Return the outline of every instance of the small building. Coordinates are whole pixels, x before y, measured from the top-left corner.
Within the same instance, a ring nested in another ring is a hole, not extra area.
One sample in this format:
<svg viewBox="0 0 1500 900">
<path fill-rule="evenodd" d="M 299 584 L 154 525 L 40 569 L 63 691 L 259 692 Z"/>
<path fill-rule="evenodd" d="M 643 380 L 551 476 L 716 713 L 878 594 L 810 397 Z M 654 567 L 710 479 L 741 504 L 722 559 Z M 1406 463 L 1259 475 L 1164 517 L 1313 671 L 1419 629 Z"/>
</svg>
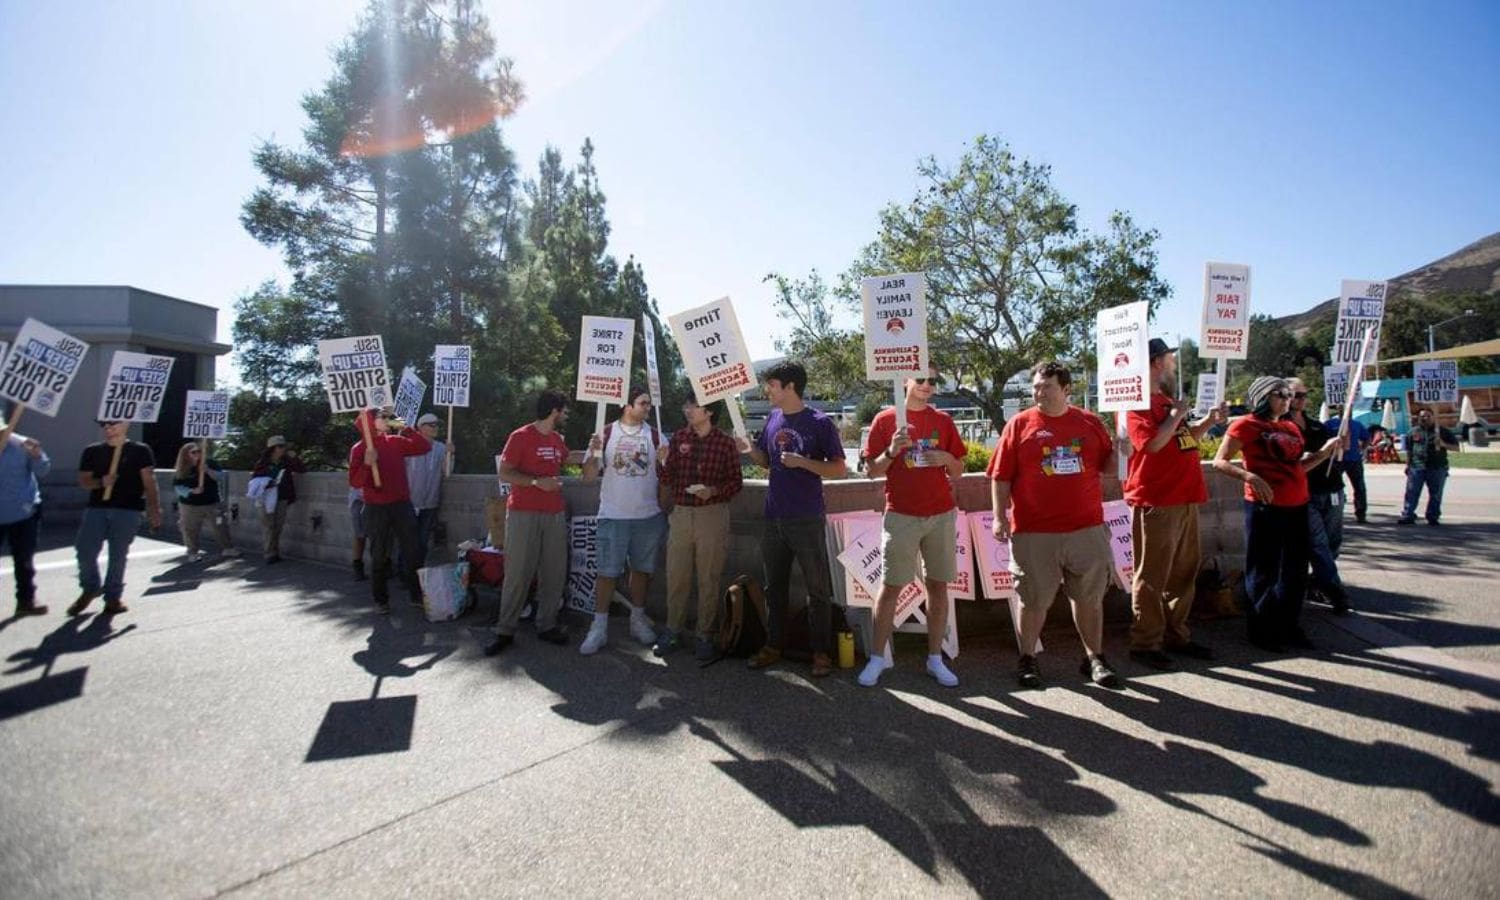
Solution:
<svg viewBox="0 0 1500 900">
<path fill-rule="evenodd" d="M 54 462 L 44 490 L 49 509 L 82 507 L 82 492 L 76 488 L 77 459 L 83 446 L 101 439 L 95 418 L 112 357 L 117 350 L 172 356 L 175 360 L 164 405 L 157 423 L 132 426 L 131 437 L 152 447 L 160 467 L 171 467 L 182 438 L 186 390 L 214 388 L 217 358 L 232 348 L 216 341 L 219 309 L 127 286 L 0 285 L 0 340 L 12 344 L 23 323 L 32 317 L 90 344 L 78 376 L 69 389 L 55 418 L 28 409 L 17 430 L 40 440 Z"/>
</svg>

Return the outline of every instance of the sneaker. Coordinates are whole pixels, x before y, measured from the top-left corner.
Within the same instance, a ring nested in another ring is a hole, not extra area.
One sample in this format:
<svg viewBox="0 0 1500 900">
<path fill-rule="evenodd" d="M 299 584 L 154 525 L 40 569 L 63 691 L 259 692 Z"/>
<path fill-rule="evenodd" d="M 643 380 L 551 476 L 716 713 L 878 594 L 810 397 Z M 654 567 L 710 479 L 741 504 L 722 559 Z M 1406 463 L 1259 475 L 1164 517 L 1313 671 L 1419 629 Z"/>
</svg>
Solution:
<svg viewBox="0 0 1500 900">
<path fill-rule="evenodd" d="M 207 553 L 201 550 L 194 550 L 186 553 L 185 557 L 185 561 L 189 563 L 195 563 L 201 561 L 207 557 Z"/>
<path fill-rule="evenodd" d="M 1440 521 L 1435 519 L 1428 519 L 1426 523 L 1430 526 L 1440 526 Z"/>
<path fill-rule="evenodd" d="M 1174 655 L 1188 657 L 1194 659 L 1206 661 L 1215 659 L 1215 652 L 1207 646 L 1190 640 L 1181 644 L 1169 645 L 1165 647 L 1166 652 Z"/>
<path fill-rule="evenodd" d="M 950 688 L 958 686 L 959 682 L 958 678 L 941 659 L 934 660 L 929 656 L 926 666 L 927 673 L 937 681 L 941 686 Z"/>
<path fill-rule="evenodd" d="M 1367 518 L 1366 514 L 1360 513 L 1356 515 L 1356 522 L 1359 524 L 1364 524 L 1367 522 Z"/>
<path fill-rule="evenodd" d="M 1331 598 L 1331 602 L 1334 613 L 1338 615 L 1347 615 L 1351 609 L 1346 591 L 1341 590 Z"/>
<path fill-rule="evenodd" d="M 569 640 L 569 634 L 566 628 L 560 625 L 557 625 L 544 631 L 538 632 L 537 637 L 541 640 L 548 643 L 561 646 L 567 644 Z"/>
<path fill-rule="evenodd" d="M 1101 656 L 1085 657 L 1080 666 L 1080 673 L 1099 686 L 1111 689 L 1119 689 L 1123 687 L 1121 679 L 1108 664 L 1101 654 Z"/>
<path fill-rule="evenodd" d="M 653 656 L 664 657 L 681 647 L 677 633 L 670 629 L 664 629 L 658 637 L 652 649 Z"/>
<path fill-rule="evenodd" d="M 487 657 L 492 657 L 497 655 L 504 651 L 513 643 L 514 639 L 512 635 L 505 635 L 496 635 L 491 643 L 484 648 L 484 655 Z"/>
<path fill-rule="evenodd" d="M 1035 656 L 1028 654 L 1020 657 L 1017 670 L 1017 680 L 1021 687 L 1028 688 L 1042 688 L 1040 668 Z"/>
<path fill-rule="evenodd" d="M 279 555 L 272 556 L 266 557 L 265 562 L 267 565 L 279 563 L 283 560 Z"/>
<path fill-rule="evenodd" d="M 1305 632 L 1301 627 L 1294 627 L 1285 632 L 1282 638 L 1285 645 L 1299 649 L 1308 650 L 1315 649 L 1316 645 L 1312 642 Z"/>
<path fill-rule="evenodd" d="M 68 607 L 67 612 L 68 616 L 77 616 L 83 613 L 94 599 L 102 596 L 102 591 L 83 591 L 73 604 Z"/>
<path fill-rule="evenodd" d="M 15 618 L 29 616 L 45 615 L 48 611 L 47 605 L 39 605 L 33 600 L 18 601 L 15 611 Z"/>
<path fill-rule="evenodd" d="M 1152 669 L 1159 671 L 1172 671 L 1178 668 L 1175 661 L 1162 650 L 1149 649 L 1145 650 L 1130 650 L 1128 655 L 1131 660 Z"/>
<path fill-rule="evenodd" d="M 753 669 L 763 669 L 775 664 L 781 659 L 782 654 L 780 650 L 769 646 L 764 646 L 748 660 L 747 667 Z"/>
<path fill-rule="evenodd" d="M 128 606 L 119 600 L 106 600 L 102 615 L 115 615 L 125 613 L 129 611 Z"/>
<path fill-rule="evenodd" d="M 390 604 L 388 599 L 377 599 L 376 602 L 377 612 L 382 615 L 389 615 L 391 612 Z"/>
<path fill-rule="evenodd" d="M 1397 518 L 1396 523 L 1398 525 L 1414 525 L 1415 521 L 1414 517 L 1403 517 L 1405 516 Z"/>
<path fill-rule="evenodd" d="M 231 546 L 230 547 L 222 548 L 220 556 L 224 558 L 238 558 L 242 555 L 242 551 L 235 547 Z"/>
<path fill-rule="evenodd" d="M 652 646 L 656 643 L 658 635 L 648 616 L 643 613 L 631 613 L 629 629 L 631 636 L 640 643 L 646 646 Z"/>
<path fill-rule="evenodd" d="M 709 662 L 717 658 L 719 654 L 714 642 L 707 638 L 699 637 L 695 642 L 694 654 L 697 661 L 702 662 Z"/>
<path fill-rule="evenodd" d="M 857 677 L 857 682 L 860 686 L 869 687 L 874 687 L 885 670 L 894 667 L 886 663 L 883 656 L 871 656 L 865 667 Z"/>
<path fill-rule="evenodd" d="M 593 655 L 607 645 L 608 637 L 608 630 L 606 625 L 591 625 L 579 648 L 579 653 L 583 655 Z"/>
<path fill-rule="evenodd" d="M 829 655 L 824 653 L 815 653 L 812 658 L 811 669 L 811 677 L 818 678 L 826 677 L 833 672 L 833 663 Z"/>
</svg>

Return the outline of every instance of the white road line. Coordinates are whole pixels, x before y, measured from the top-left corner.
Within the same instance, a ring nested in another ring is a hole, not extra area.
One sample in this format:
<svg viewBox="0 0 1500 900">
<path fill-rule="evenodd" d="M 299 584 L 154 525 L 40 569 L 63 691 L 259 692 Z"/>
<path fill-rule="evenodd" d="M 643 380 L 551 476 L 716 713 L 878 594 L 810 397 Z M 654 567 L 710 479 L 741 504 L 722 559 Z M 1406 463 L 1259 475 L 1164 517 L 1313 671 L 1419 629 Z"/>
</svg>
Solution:
<svg viewBox="0 0 1500 900">
<path fill-rule="evenodd" d="M 154 557 L 177 555 L 183 555 L 186 551 L 181 547 L 162 547 L 129 552 L 127 558 L 131 560 Z M 35 568 L 37 572 L 75 567 L 77 564 L 76 559 L 65 559 L 37 564 Z M 14 574 L 13 565 L 7 565 L 0 569 L 0 576 L 9 576 Z"/>
</svg>

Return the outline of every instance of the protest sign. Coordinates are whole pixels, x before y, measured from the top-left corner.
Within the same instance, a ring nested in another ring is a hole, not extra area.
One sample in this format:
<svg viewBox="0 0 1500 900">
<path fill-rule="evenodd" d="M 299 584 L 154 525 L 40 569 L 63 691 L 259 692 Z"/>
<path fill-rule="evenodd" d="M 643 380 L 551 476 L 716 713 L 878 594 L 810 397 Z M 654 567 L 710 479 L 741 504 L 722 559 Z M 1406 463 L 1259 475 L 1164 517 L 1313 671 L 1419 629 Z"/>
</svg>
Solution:
<svg viewBox="0 0 1500 900">
<path fill-rule="evenodd" d="M 1202 328 L 1199 354 L 1200 358 L 1243 359 L 1247 357 L 1250 326 L 1250 268 L 1246 265 L 1209 262 L 1205 267 L 1205 284 Z"/>
<path fill-rule="evenodd" d="M 898 273 L 864 278 L 861 283 L 863 307 L 866 377 L 873 381 L 892 381 L 898 430 L 906 427 L 904 378 L 926 376 L 928 368 L 928 354 L 926 326 L 925 275 L 921 273 Z"/>
<path fill-rule="evenodd" d="M 1144 301 L 1105 309 L 1099 312 L 1096 319 L 1097 355 L 1099 371 L 1099 412 L 1120 412 L 1149 408 L 1150 402 L 1148 332 L 1148 304 Z"/>
<path fill-rule="evenodd" d="M 968 521 L 968 513 L 958 510 L 955 519 L 955 551 L 957 571 L 957 578 L 948 584 L 948 592 L 951 599 L 959 599 L 972 600 L 976 599 L 973 546 Z"/>
<path fill-rule="evenodd" d="M 872 600 L 880 591 L 883 566 L 881 543 L 882 537 L 878 529 L 868 529 L 856 535 L 850 535 L 837 559 L 860 592 L 860 606 L 872 606 Z M 850 605 L 855 605 L 853 597 Z"/>
<path fill-rule="evenodd" d="M 323 373 L 324 386 L 329 398 L 331 410 L 335 413 L 358 413 L 367 409 L 376 409 L 392 404 L 392 399 L 382 337 L 378 335 L 319 340 L 319 358 Z"/>
<path fill-rule="evenodd" d="M 1333 364 L 1350 365 L 1359 361 L 1366 336 L 1370 334 L 1373 338 L 1364 365 L 1374 365 L 1378 361 L 1380 340 L 1387 285 L 1385 281 L 1342 280 L 1332 359 Z M 1362 370 L 1355 377 L 1364 378 Z"/>
<path fill-rule="evenodd" d="M 629 402 L 628 394 L 634 335 L 634 322 L 630 319 L 594 316 L 582 316 L 576 392 L 576 400 L 605 404 L 612 403 L 623 405 Z"/>
<path fill-rule="evenodd" d="M 1457 364 L 1456 360 L 1435 360 L 1414 362 L 1414 371 L 1415 381 L 1412 400 L 1419 403 L 1458 403 Z"/>
<path fill-rule="evenodd" d="M 1123 499 L 1103 502 L 1103 512 L 1113 556 L 1113 569 L 1119 586 L 1128 593 L 1131 589 L 1133 570 L 1132 516 L 1129 507 Z"/>
<path fill-rule="evenodd" d="M 654 326 L 649 315 L 643 313 L 641 319 L 642 333 L 646 354 L 648 385 L 655 415 L 658 434 L 662 431 L 661 415 L 662 393 L 656 348 L 656 338 Z"/>
<path fill-rule="evenodd" d="M 1323 379 L 1324 403 L 1330 407 L 1338 406 L 1343 407 L 1346 401 L 1349 378 L 1349 366 L 1323 366 Z"/>
<path fill-rule="evenodd" d="M 1213 373 L 1202 373 L 1198 377 L 1196 398 L 1194 408 L 1197 413 L 1203 414 L 1219 406 L 1220 400 L 1217 375 Z"/>
<path fill-rule="evenodd" d="M 154 423 L 159 418 L 174 360 L 167 356 L 157 356 L 127 351 L 116 351 L 113 355 L 96 415 L 97 420 Z"/>
<path fill-rule="evenodd" d="M 973 545 L 974 555 L 978 566 L 982 595 L 988 599 L 1005 599 L 1008 603 L 1018 649 L 1027 652 L 1022 646 L 1021 621 L 1021 606 L 1019 596 L 1015 588 L 1014 577 L 1009 568 L 1011 555 L 1009 542 L 998 541 L 993 534 L 994 515 L 992 511 L 975 511 L 967 514 Z M 1039 637 L 1033 652 L 1041 654 L 1043 647 Z"/>
<path fill-rule="evenodd" d="M 470 404 L 470 394 L 472 370 L 472 348 L 467 345 L 435 345 L 434 357 L 433 404 L 439 406 L 467 408 Z"/>
<path fill-rule="evenodd" d="M 595 610 L 595 585 L 597 574 L 597 516 L 579 516 L 568 519 L 568 544 L 569 552 L 566 588 L 567 608 L 590 614 Z"/>
<path fill-rule="evenodd" d="M 229 392 L 188 390 L 186 398 L 183 436 L 188 439 L 201 440 L 209 439 L 220 440 L 227 436 L 230 398 Z"/>
<path fill-rule="evenodd" d="M 674 334 L 698 402 L 704 406 L 725 398 L 737 436 L 747 434 L 736 397 L 756 383 L 753 365 L 730 299 L 725 297 L 711 303 L 669 316 L 669 324 Z"/>
<path fill-rule="evenodd" d="M 76 377 L 90 345 L 29 317 L 23 324 L 0 367 L 0 397 L 36 410 L 50 417 L 56 416 L 66 393 Z"/>
<path fill-rule="evenodd" d="M 397 416 L 409 426 L 414 426 L 420 412 L 421 404 L 426 392 L 426 385 L 411 367 L 407 366 L 403 368 L 393 405 Z"/>
</svg>

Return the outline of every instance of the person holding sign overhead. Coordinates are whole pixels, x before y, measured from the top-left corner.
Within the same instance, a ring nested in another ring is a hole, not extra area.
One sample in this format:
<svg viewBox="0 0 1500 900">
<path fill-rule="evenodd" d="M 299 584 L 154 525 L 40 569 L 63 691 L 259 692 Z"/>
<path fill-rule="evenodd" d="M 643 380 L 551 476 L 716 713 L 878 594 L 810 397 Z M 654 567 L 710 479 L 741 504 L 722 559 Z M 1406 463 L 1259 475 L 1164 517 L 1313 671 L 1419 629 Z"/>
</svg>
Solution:
<svg viewBox="0 0 1500 900">
<path fill-rule="evenodd" d="M 986 472 L 992 483 L 993 534 L 998 541 L 1011 541 L 1011 570 L 1021 604 L 1021 653 L 1016 677 L 1022 687 L 1041 688 L 1041 675 L 1035 651 L 1049 608 L 1061 586 L 1071 599 L 1074 622 L 1086 652 L 1079 672 L 1100 686 L 1118 690 L 1122 682 L 1103 657 L 1103 602 L 1114 562 L 1103 515 L 1101 474 L 1115 464 L 1114 440 L 1097 415 L 1068 404 L 1071 372 L 1059 362 L 1047 361 L 1032 367 L 1032 387 L 1035 404 L 1007 421 Z"/>
<path fill-rule="evenodd" d="M 539 639 L 559 646 L 568 643 L 568 630 L 556 622 L 563 603 L 568 551 L 568 528 L 561 473 L 565 464 L 582 462 L 583 451 L 570 453 L 561 434 L 569 416 L 569 400 L 561 391 L 545 390 L 536 399 L 536 420 L 512 431 L 499 456 L 499 479 L 512 487 L 506 501 L 504 532 L 505 568 L 494 639 L 484 650 L 486 656 L 498 655 L 511 645 L 533 579 L 537 584 L 536 628 Z"/>
<path fill-rule="evenodd" d="M 348 484 L 362 491 L 365 521 L 372 563 L 371 582 L 373 598 L 381 614 L 389 613 L 389 582 L 391 567 L 392 539 L 399 543 L 401 550 L 400 580 L 407 588 L 412 605 L 421 605 L 422 595 L 416 572 L 424 556 L 418 545 L 417 522 L 408 485 L 405 458 L 428 454 L 432 442 L 420 432 L 406 425 L 396 416 L 393 408 L 388 406 L 379 410 L 371 409 L 361 413 L 360 432 L 373 438 L 369 443 L 363 439 L 350 448 Z"/>
<path fill-rule="evenodd" d="M 650 647 L 656 643 L 657 633 L 645 610 L 648 589 L 667 526 L 659 504 L 657 457 L 661 448 L 660 434 L 648 420 L 652 406 L 648 389 L 636 384 L 630 388 L 619 419 L 591 438 L 583 473 L 586 482 L 602 476 L 597 524 L 598 569 L 595 585 L 595 611 L 590 628 L 578 651 L 587 656 L 602 650 L 608 639 L 608 610 L 618 580 L 629 567 L 630 633 L 637 641 Z"/>
<path fill-rule="evenodd" d="M 146 513 L 152 529 L 160 528 L 162 516 L 157 484 L 154 476 L 155 458 L 148 445 L 128 440 L 128 423 L 121 421 L 99 422 L 105 439 L 83 449 L 78 466 L 78 485 L 91 493 L 75 542 L 81 593 L 67 611 L 70 616 L 82 615 L 94 598 L 104 596 L 104 614 L 113 615 L 129 611 L 122 599 L 128 549 L 137 532 L 142 512 Z M 107 542 L 109 550 L 107 571 L 101 583 L 97 556 Z"/>
<path fill-rule="evenodd" d="M 1199 531 L 1199 506 L 1209 499 L 1198 447 L 1208 429 L 1226 419 L 1222 403 L 1197 423 L 1191 422 L 1188 404 L 1179 391 L 1176 350 L 1158 337 L 1149 341 L 1151 392 L 1150 409 L 1126 412 L 1127 433 L 1132 447 L 1123 494 L 1131 509 L 1134 570 L 1131 587 L 1133 620 L 1130 635 L 1130 659 L 1157 670 L 1170 670 L 1177 666 L 1169 653 L 1207 660 L 1214 656 L 1209 648 L 1192 640 L 1188 624 L 1200 564 Z"/>
<path fill-rule="evenodd" d="M 745 437 L 736 439 L 740 452 L 748 454 L 754 464 L 769 467 L 761 546 L 769 616 L 767 644 L 747 662 L 751 669 L 767 668 L 781 659 L 789 599 L 791 568 L 794 561 L 800 568 L 808 592 L 807 609 L 813 654 L 811 675 L 820 678 L 832 673 L 832 586 L 825 533 L 826 523 L 822 479 L 847 476 L 847 464 L 838 432 L 830 417 L 802 402 L 808 376 L 802 363 L 786 359 L 761 374 L 765 393 L 773 408 L 753 447 Z"/>
<path fill-rule="evenodd" d="M 898 431 L 896 409 L 883 409 L 873 419 L 864 451 L 869 478 L 885 477 L 886 506 L 882 526 L 882 588 L 875 602 L 874 629 L 869 661 L 857 681 L 863 686 L 874 686 L 888 665 L 883 654 L 893 632 L 897 604 L 903 589 L 918 577 L 919 567 L 927 589 L 928 674 L 944 687 L 957 687 L 958 679 L 943 661 L 942 646 L 949 624 L 948 584 L 957 579 L 956 550 L 956 508 L 952 480 L 962 476 L 966 447 L 951 417 L 929 404 L 941 381 L 935 367 L 929 367 L 926 376 L 905 378 L 905 428 Z"/>
</svg>

